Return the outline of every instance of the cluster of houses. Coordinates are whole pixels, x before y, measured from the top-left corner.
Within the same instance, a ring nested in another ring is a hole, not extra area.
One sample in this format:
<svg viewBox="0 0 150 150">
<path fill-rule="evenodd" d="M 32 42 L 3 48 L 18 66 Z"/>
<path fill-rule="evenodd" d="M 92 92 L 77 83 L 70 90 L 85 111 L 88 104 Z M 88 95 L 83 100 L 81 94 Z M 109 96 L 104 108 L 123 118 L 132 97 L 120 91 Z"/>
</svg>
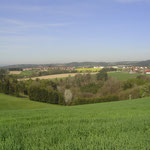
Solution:
<svg viewBox="0 0 150 150">
<path fill-rule="evenodd" d="M 137 73 L 150 74 L 150 68 L 146 67 L 132 66 L 106 66 L 109 68 L 114 68 L 118 70 L 119 71 L 126 71 L 130 73 Z M 29 68 L 24 68 L 23 71 L 27 71 L 36 70 L 41 71 L 56 70 L 75 70 L 75 68 L 73 67 L 60 67 L 62 66 L 58 67 L 51 67 L 39 66 L 41 67 Z M 105 67 L 103 66 L 95 66 L 92 68 L 101 68 L 101 69 Z"/>
<path fill-rule="evenodd" d="M 131 71 L 135 72 L 136 73 L 150 74 L 150 68 L 146 67 L 142 67 L 136 66 L 134 67 L 132 67 Z"/>
<path fill-rule="evenodd" d="M 146 67 L 145 65 L 145 67 L 135 66 L 119 65 L 117 66 L 107 66 L 107 68 L 114 68 L 118 70 L 119 71 L 125 71 L 131 73 L 139 73 L 146 74 L 150 74 L 150 67 Z M 105 68 L 102 66 L 96 66 L 93 68 Z"/>
</svg>

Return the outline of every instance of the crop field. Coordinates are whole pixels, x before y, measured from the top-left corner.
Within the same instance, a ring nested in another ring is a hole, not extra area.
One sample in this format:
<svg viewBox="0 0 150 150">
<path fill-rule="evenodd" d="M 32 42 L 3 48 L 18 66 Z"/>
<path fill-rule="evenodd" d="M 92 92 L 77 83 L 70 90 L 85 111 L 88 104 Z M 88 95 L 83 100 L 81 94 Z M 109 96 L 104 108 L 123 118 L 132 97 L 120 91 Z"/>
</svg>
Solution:
<svg viewBox="0 0 150 150">
<path fill-rule="evenodd" d="M 97 72 L 103 69 L 101 68 L 78 68 L 80 69 L 75 69 L 79 72 Z"/>
<path fill-rule="evenodd" d="M 3 94 L 0 94 L 0 150 L 150 150 L 150 98 L 146 98 L 134 100 L 130 100 L 124 101 L 95 104 L 75 106 L 59 106 L 39 103 L 33 102 L 30 103 L 28 99 L 20 98 L 15 98 L 11 96 L 7 96 Z M 11 105 L 7 105 L 8 102 Z M 29 108 L 30 104 L 32 106 Z"/>
<path fill-rule="evenodd" d="M 39 79 L 52 79 L 61 78 L 65 78 L 71 76 L 69 77 L 73 77 L 78 73 L 69 73 L 65 74 L 61 74 L 51 75 L 41 76 L 37 77 L 33 77 L 30 79 L 35 80 L 38 78 Z M 24 79 L 20 79 L 23 80 L 28 80 L 31 78 L 26 78 Z"/>
<path fill-rule="evenodd" d="M 109 72 L 109 76 L 112 77 L 113 77 L 119 80 L 126 80 L 130 79 L 135 78 L 139 75 L 141 74 L 135 73 L 131 74 L 127 72 Z"/>
<path fill-rule="evenodd" d="M 20 75 L 25 77 L 28 76 L 36 75 L 38 71 L 36 70 L 25 70 L 27 71 L 22 71 Z"/>
<path fill-rule="evenodd" d="M 33 77 L 30 79 L 35 80 L 38 78 L 39 79 L 54 79 L 58 78 L 58 79 L 70 77 L 74 77 L 76 75 L 80 73 L 67 73 L 65 74 L 61 74 L 51 75 L 41 76 L 37 77 Z M 31 78 L 26 78 L 24 79 L 20 79 L 23 80 L 28 80 Z M 92 73 L 90 74 L 94 74 L 96 73 Z"/>
</svg>

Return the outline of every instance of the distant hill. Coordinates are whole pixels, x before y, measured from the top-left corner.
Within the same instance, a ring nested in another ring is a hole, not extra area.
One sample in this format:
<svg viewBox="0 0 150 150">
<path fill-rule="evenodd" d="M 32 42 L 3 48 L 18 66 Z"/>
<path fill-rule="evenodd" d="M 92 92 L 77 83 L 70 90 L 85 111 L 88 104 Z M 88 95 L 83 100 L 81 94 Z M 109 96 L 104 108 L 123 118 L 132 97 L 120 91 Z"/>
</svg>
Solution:
<svg viewBox="0 0 150 150">
<path fill-rule="evenodd" d="M 41 65 L 35 64 L 15 64 L 17 65 L 12 65 L 0 66 L 0 68 L 7 68 L 5 69 L 10 68 L 31 68 L 36 67 Z"/>
<path fill-rule="evenodd" d="M 141 66 L 150 66 L 150 60 L 147 60 L 145 61 L 138 62 L 134 65 Z"/>
<path fill-rule="evenodd" d="M 48 64 L 22 64 L 12 65 L 4 66 L 0 66 L 0 68 L 31 68 L 41 66 L 45 66 L 56 67 L 60 66 L 65 67 L 86 67 L 101 66 L 108 66 L 123 65 L 141 66 L 150 66 L 150 60 L 145 60 L 147 61 L 128 61 L 112 62 L 76 62 L 64 63 Z"/>
</svg>

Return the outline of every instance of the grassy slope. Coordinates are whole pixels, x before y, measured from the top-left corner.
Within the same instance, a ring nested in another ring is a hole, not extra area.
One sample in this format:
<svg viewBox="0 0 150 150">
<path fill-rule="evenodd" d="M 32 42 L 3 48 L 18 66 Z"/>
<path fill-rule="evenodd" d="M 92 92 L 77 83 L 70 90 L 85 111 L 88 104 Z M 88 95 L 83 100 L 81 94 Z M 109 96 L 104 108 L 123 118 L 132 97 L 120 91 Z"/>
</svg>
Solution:
<svg viewBox="0 0 150 150">
<path fill-rule="evenodd" d="M 0 150 L 28 150 L 26 149 L 34 150 L 78 150 L 135 150 L 149 150 L 150 146 L 150 98 L 145 98 L 143 99 L 117 102 L 96 104 L 76 106 L 66 107 L 58 107 L 51 105 L 46 106 L 47 108 L 36 109 L 8 110 L 0 111 Z M 10 101 L 14 99 L 14 97 L 0 95 L 4 97 L 6 101 Z M 34 101 L 31 106 L 38 106 Z M 23 99 L 15 99 L 19 103 Z M 7 105 L 1 106 L 2 108 L 7 107 Z M 0 101 L 4 100 L 1 97 Z M 24 108 L 30 108 L 25 106 Z M 28 99 L 27 102 L 29 104 Z M 42 105 L 40 102 L 40 106 Z"/>
<path fill-rule="evenodd" d="M 44 108 L 51 107 L 53 106 L 54 108 L 54 105 L 47 104 L 36 102 L 30 101 L 29 99 L 25 98 L 19 98 L 7 95 L 1 94 L 0 95 L 0 112 L 1 110 L 5 110 L 20 109 L 25 109 L 40 108 Z"/>
</svg>

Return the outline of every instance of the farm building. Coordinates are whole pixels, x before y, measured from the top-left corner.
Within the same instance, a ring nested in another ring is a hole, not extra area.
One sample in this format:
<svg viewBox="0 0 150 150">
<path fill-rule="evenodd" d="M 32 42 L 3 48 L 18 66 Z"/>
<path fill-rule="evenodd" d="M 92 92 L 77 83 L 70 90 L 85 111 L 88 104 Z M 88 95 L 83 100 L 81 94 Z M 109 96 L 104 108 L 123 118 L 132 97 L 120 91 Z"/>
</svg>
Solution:
<svg viewBox="0 0 150 150">
<path fill-rule="evenodd" d="M 150 74 L 150 70 L 146 70 L 145 72 L 146 74 Z"/>
</svg>

